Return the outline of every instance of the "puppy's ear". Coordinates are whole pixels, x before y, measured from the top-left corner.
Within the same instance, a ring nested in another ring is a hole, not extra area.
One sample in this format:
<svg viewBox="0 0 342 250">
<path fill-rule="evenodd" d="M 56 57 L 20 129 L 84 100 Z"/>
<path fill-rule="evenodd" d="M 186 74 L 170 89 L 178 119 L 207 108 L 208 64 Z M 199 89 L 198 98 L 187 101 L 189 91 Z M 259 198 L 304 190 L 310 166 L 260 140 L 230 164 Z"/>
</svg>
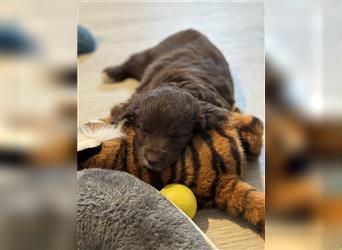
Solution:
<svg viewBox="0 0 342 250">
<path fill-rule="evenodd" d="M 114 106 L 111 110 L 111 123 L 117 123 L 125 119 L 127 123 L 131 124 L 134 123 L 136 117 L 139 110 L 139 98 L 135 98 L 133 97 L 128 101 L 124 103 Z"/>
<path fill-rule="evenodd" d="M 204 129 L 204 130 L 217 128 L 221 126 L 222 124 L 228 120 L 230 114 L 229 110 L 227 110 L 223 108 L 221 108 L 209 103 L 201 101 L 198 101 L 197 121 L 198 129 Z"/>
</svg>

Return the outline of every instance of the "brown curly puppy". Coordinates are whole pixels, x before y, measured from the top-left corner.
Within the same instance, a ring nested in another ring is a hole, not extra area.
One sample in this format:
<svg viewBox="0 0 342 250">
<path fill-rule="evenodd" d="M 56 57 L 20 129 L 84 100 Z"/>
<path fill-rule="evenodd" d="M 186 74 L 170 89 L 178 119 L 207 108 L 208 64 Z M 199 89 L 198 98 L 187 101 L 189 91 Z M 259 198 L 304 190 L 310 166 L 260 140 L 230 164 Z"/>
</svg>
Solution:
<svg viewBox="0 0 342 250">
<path fill-rule="evenodd" d="M 113 108 L 111 114 L 111 122 L 116 123 L 126 118 L 129 123 L 137 127 L 138 147 L 140 152 L 138 156 L 145 167 L 155 170 L 170 166 L 178 159 L 185 146 L 198 131 L 217 128 L 219 124 L 227 120 L 224 110 L 235 110 L 234 87 L 228 64 L 221 52 L 211 43 L 207 37 L 195 30 L 185 30 L 170 36 L 154 47 L 133 55 L 122 65 L 106 68 L 103 73 L 106 79 L 112 81 L 120 81 L 130 77 L 138 79 L 141 83 L 132 97 L 126 102 Z"/>
</svg>

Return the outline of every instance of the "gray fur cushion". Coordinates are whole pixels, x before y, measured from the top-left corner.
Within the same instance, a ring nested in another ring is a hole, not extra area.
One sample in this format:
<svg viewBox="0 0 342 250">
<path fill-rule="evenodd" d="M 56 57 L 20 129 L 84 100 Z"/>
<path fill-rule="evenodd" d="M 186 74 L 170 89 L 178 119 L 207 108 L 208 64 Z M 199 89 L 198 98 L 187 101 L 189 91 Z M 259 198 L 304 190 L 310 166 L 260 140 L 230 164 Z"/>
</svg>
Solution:
<svg viewBox="0 0 342 250">
<path fill-rule="evenodd" d="M 94 169 L 89 169 L 78 172 L 77 225 L 77 241 L 78 249 L 193 249 L 210 249 L 205 240 L 200 233 L 185 216 L 155 189 L 151 186 L 143 182 L 132 175 L 122 172 L 110 170 Z"/>
</svg>

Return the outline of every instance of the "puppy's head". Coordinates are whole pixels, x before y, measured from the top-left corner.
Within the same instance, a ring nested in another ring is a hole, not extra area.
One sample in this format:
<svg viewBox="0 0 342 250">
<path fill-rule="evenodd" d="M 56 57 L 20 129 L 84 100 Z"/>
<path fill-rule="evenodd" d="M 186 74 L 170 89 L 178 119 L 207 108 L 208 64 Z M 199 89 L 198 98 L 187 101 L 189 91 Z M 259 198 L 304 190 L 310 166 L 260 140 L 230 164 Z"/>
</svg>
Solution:
<svg viewBox="0 0 342 250">
<path fill-rule="evenodd" d="M 227 117 L 227 113 L 221 109 L 206 103 L 202 103 L 185 91 L 176 87 L 161 87 L 139 95 L 136 95 L 124 113 L 122 119 L 127 119 L 129 123 L 135 127 L 137 139 L 138 156 L 141 163 L 146 167 L 153 170 L 160 170 L 165 167 L 170 166 L 177 160 L 184 149 L 187 143 L 192 137 L 197 128 L 206 129 L 216 125 Z"/>
</svg>

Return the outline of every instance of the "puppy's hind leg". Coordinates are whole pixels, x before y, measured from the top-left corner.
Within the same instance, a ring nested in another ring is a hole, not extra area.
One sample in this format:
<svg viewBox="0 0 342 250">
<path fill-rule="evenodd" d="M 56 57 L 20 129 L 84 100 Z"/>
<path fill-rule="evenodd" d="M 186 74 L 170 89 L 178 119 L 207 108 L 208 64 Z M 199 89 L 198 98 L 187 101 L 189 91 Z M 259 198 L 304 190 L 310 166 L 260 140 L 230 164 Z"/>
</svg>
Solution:
<svg viewBox="0 0 342 250">
<path fill-rule="evenodd" d="M 103 83 L 110 83 L 119 82 L 124 80 L 129 77 L 127 73 L 126 74 L 126 69 L 123 63 L 122 65 L 109 67 L 105 68 L 102 73 L 102 79 Z"/>
<path fill-rule="evenodd" d="M 202 34 L 197 31 L 193 30 L 186 30 L 177 33 L 168 37 L 154 47 L 145 50 L 139 53 L 133 55 L 126 61 L 121 65 L 109 67 L 104 69 L 103 73 L 103 77 L 106 82 L 118 82 L 123 80 L 127 78 L 134 78 L 140 81 L 146 69 L 155 59 L 164 54 L 194 41 L 199 38 L 206 39 Z"/>
<path fill-rule="evenodd" d="M 119 82 L 128 78 L 134 78 L 138 80 L 141 80 L 141 78 L 144 72 L 147 67 L 152 61 L 154 59 L 150 56 L 150 52 L 149 50 L 145 50 L 145 51 L 133 55 L 127 60 L 122 64 L 120 65 L 108 67 L 103 70 L 103 81 L 108 83 L 109 82 Z"/>
</svg>

